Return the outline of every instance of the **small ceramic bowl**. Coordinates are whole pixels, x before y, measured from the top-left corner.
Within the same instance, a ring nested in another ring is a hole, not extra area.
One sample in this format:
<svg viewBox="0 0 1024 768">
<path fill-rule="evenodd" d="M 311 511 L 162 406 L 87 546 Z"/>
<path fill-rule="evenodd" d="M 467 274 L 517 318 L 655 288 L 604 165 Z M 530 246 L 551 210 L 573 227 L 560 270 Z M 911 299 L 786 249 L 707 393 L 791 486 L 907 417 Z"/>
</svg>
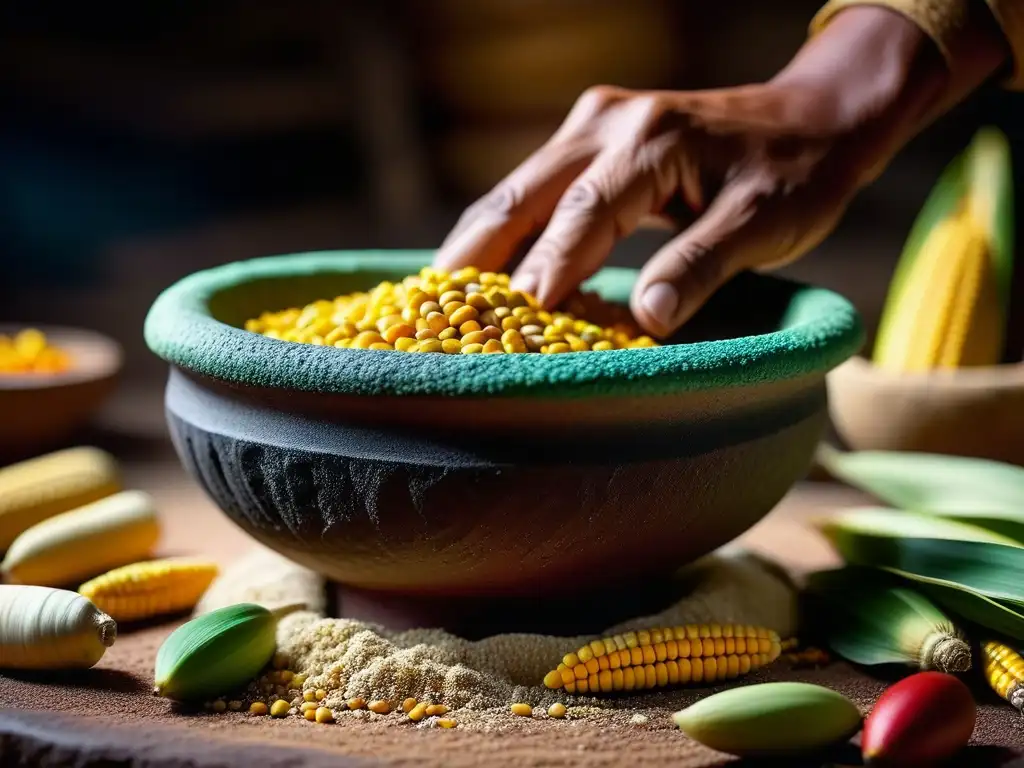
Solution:
<svg viewBox="0 0 1024 768">
<path fill-rule="evenodd" d="M 352 589 L 376 595 L 493 597 L 569 594 L 659 577 L 728 542 L 762 519 L 806 470 L 827 420 L 825 373 L 855 353 L 863 339 L 859 318 L 849 302 L 832 292 L 765 276 L 742 275 L 723 290 L 674 342 L 660 347 L 586 353 L 452 356 L 320 347 L 274 340 L 241 329 L 246 318 L 402 278 L 431 262 L 433 252 L 308 253 L 225 265 L 190 276 L 164 292 L 149 312 L 145 332 L 149 348 L 172 365 L 165 402 L 173 440 L 183 463 L 228 516 L 260 542 Z M 611 301 L 626 303 L 636 272 L 606 268 L 587 284 Z"/>
<path fill-rule="evenodd" d="M 123 354 L 119 344 L 106 336 L 89 330 L 57 326 L 31 325 L 43 332 L 51 345 L 67 351 L 73 360 L 72 367 L 64 372 L 52 374 L 0 374 L 0 455 L 14 457 L 32 454 L 60 444 L 86 425 L 114 390 L 122 366 Z M 24 326 L 0 325 L 0 334 L 11 336 L 21 330 Z"/>
<path fill-rule="evenodd" d="M 1024 364 L 976 367 L 922 374 L 901 374 L 878 369 L 865 358 L 856 356 L 829 374 L 830 413 L 837 435 L 853 450 L 895 450 L 939 453 L 984 458 L 1024 465 Z"/>
</svg>

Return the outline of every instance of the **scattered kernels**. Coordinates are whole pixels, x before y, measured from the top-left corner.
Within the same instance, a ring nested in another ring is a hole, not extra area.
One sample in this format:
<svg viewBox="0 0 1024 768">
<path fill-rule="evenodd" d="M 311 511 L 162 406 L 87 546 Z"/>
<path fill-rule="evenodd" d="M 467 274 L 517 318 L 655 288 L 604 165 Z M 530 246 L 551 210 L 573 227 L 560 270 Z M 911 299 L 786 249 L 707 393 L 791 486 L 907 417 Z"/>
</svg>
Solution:
<svg viewBox="0 0 1024 768">
<path fill-rule="evenodd" d="M 457 339 L 450 338 L 444 340 L 442 343 L 442 349 L 445 354 L 458 354 L 462 352 L 462 342 Z"/>
<path fill-rule="evenodd" d="M 382 715 L 388 714 L 391 710 L 391 706 L 387 701 L 381 700 L 376 700 L 369 703 L 367 707 L 371 712 Z"/>
<path fill-rule="evenodd" d="M 227 703 L 223 700 L 217 699 L 219 700 L 214 701 L 212 707 L 213 711 L 217 713 L 224 713 L 227 709 Z"/>
<path fill-rule="evenodd" d="M 456 338 L 457 334 L 457 329 L 449 327 L 445 329 L 439 333 L 437 338 L 443 341 Z"/>
<path fill-rule="evenodd" d="M 498 340 L 494 339 L 489 339 L 483 346 L 483 354 L 490 354 L 505 353 L 505 349 L 502 343 Z"/>
<path fill-rule="evenodd" d="M 461 348 L 461 354 L 478 354 L 483 352 L 483 344 L 477 343 L 464 344 Z"/>
<path fill-rule="evenodd" d="M 447 718 L 443 718 L 436 721 L 439 727 L 448 729 L 453 728 L 457 726 L 457 722 L 453 719 Z"/>
<path fill-rule="evenodd" d="M 307 702 L 313 702 L 317 700 L 316 692 L 308 690 L 303 693 L 303 699 Z"/>
<path fill-rule="evenodd" d="M 396 340 L 394 345 L 396 350 L 406 352 L 410 351 L 413 347 L 417 346 L 417 341 L 413 338 L 405 337 L 401 337 Z"/>
<path fill-rule="evenodd" d="M 417 699 L 410 697 L 405 699 L 402 703 L 402 709 L 404 713 L 409 713 L 417 704 Z"/>
<path fill-rule="evenodd" d="M 354 697 L 347 702 L 348 708 L 353 711 L 364 708 L 366 705 L 366 700 L 360 697 Z"/>
<path fill-rule="evenodd" d="M 474 320 L 470 320 L 460 325 L 458 329 L 460 334 L 464 336 L 465 335 L 473 332 L 482 330 L 480 323 Z"/>
<path fill-rule="evenodd" d="M 531 705 L 524 703 L 513 703 L 510 708 L 512 714 L 524 717 L 532 717 L 532 709 Z"/>
<path fill-rule="evenodd" d="M 553 718 L 560 719 L 565 717 L 567 710 L 563 703 L 553 703 L 548 709 L 548 715 Z"/>
<path fill-rule="evenodd" d="M 315 692 L 316 699 L 321 700 L 325 699 L 327 696 L 326 690 L 322 689 L 317 689 Z"/>
<path fill-rule="evenodd" d="M 426 716 L 426 711 L 429 705 L 426 703 L 417 703 L 408 713 L 408 717 L 415 722 L 422 720 Z"/>
<path fill-rule="evenodd" d="M 427 707 L 425 711 L 427 716 L 440 716 L 446 714 L 448 711 L 448 707 L 444 705 L 439 704 L 435 704 Z"/>
<path fill-rule="evenodd" d="M 569 345 L 563 342 L 551 343 L 547 348 L 547 354 L 559 354 L 572 351 Z"/>
<path fill-rule="evenodd" d="M 514 317 L 506 317 L 500 320 L 500 324 L 503 331 L 514 330 L 520 330 L 521 325 L 518 319 Z"/>
<path fill-rule="evenodd" d="M 330 723 L 334 720 L 333 712 L 328 707 L 319 707 L 315 712 L 315 718 L 316 722 L 321 724 Z"/>
<path fill-rule="evenodd" d="M 501 341 L 507 353 L 522 353 L 526 352 L 526 343 L 521 333 L 517 330 L 513 329 L 509 329 L 502 334 Z"/>
<path fill-rule="evenodd" d="M 445 314 L 448 315 L 449 321 L 452 326 L 460 326 L 464 323 L 471 321 L 477 321 L 479 314 L 477 309 L 467 304 L 462 304 L 458 302 L 453 302 L 444 305 Z M 456 303 L 460 304 L 452 312 L 448 312 L 449 307 Z"/>
<path fill-rule="evenodd" d="M 318 702 L 310 701 L 304 701 L 299 709 L 303 712 L 314 711 L 320 706 Z"/>
<path fill-rule="evenodd" d="M 472 332 L 462 337 L 462 344 L 483 344 L 488 340 L 488 336 L 481 331 L 475 331 L 477 332 Z"/>
<path fill-rule="evenodd" d="M 394 345 L 396 341 L 402 338 L 407 338 L 412 339 L 416 334 L 415 327 L 402 323 L 388 327 L 383 333 L 383 337 L 386 342 Z"/>
<path fill-rule="evenodd" d="M 271 716 L 277 718 L 282 718 L 288 715 L 290 708 L 290 704 L 286 701 L 278 699 L 271 705 L 270 712 Z"/>
<path fill-rule="evenodd" d="M 268 710 L 266 704 L 262 702 L 253 702 L 249 708 L 249 712 L 254 715 L 266 715 Z"/>
<path fill-rule="evenodd" d="M 316 708 L 311 708 L 313 709 L 308 709 L 303 711 L 303 716 L 307 721 L 314 722 L 316 713 Z"/>
</svg>

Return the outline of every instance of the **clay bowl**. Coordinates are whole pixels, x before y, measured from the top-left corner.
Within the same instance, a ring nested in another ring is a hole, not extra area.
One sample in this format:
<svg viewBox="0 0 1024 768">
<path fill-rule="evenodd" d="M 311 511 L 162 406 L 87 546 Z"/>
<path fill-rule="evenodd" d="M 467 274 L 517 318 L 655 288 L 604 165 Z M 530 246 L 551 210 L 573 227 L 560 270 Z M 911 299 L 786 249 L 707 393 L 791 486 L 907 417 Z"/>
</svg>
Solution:
<svg viewBox="0 0 1024 768">
<path fill-rule="evenodd" d="M 1024 465 L 1024 364 L 978 367 L 922 374 L 900 374 L 877 369 L 865 358 L 856 356 L 829 374 L 830 412 L 838 436 L 851 448 L 857 450 L 894 450 L 928 452 L 983 458 Z"/>
<path fill-rule="evenodd" d="M 185 466 L 229 517 L 258 541 L 346 586 L 350 610 L 382 612 L 387 601 L 406 601 L 399 613 L 461 597 L 490 599 L 605 594 L 604 589 L 659 577 L 737 537 L 763 517 L 806 471 L 827 421 L 825 374 L 856 351 L 863 340 L 859 318 L 850 304 L 835 293 L 765 276 L 742 275 L 718 295 L 671 345 L 655 348 L 551 356 L 531 355 L 443 356 L 317 347 L 272 340 L 240 329 L 246 317 L 402 278 L 430 262 L 432 252 L 334 252 L 257 259 L 196 273 L 168 289 L 151 308 L 145 332 L 149 348 L 172 365 L 165 403 L 174 444 Z M 635 271 L 606 268 L 588 284 L 612 301 L 627 302 Z"/>
<path fill-rule="evenodd" d="M 60 444 L 70 438 L 89 421 L 114 390 L 122 366 L 123 354 L 119 344 L 106 336 L 84 329 L 32 324 L 46 335 L 50 344 L 66 350 L 73 359 L 73 368 L 57 374 L 0 374 L 0 455 L 6 460 L 30 455 Z M 11 324 L 0 325 L 0 334 L 11 335 L 24 327 Z"/>
</svg>

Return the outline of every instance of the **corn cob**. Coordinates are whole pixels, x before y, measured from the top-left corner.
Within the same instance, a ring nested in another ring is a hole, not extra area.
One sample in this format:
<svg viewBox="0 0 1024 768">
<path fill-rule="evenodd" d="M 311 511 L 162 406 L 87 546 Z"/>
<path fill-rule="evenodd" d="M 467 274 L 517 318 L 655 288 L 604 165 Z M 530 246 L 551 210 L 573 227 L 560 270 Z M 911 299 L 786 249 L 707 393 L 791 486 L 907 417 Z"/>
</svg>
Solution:
<svg viewBox="0 0 1024 768">
<path fill-rule="evenodd" d="M 112 570 L 81 585 L 79 593 L 90 599 L 101 610 L 121 622 L 137 621 L 190 609 L 194 607 L 219 572 L 215 563 L 181 558 L 156 560 L 137 563 Z"/>
<path fill-rule="evenodd" d="M 83 580 L 114 567 L 149 557 L 159 537 L 160 529 L 152 498 L 147 494 L 137 491 L 126 491 L 43 521 L 22 533 L 10 547 L 0 567 L 5 578 L 12 583 L 59 587 L 68 584 L 78 584 Z"/>
<path fill-rule="evenodd" d="M 1024 716 L 1024 658 L 1016 651 L 1001 642 L 987 641 L 982 644 L 983 665 L 985 677 L 991 687 L 998 695 L 1020 711 Z"/>
<path fill-rule="evenodd" d="M 1014 223 L 1012 209 L 1012 177 L 1008 141 L 995 129 L 984 129 L 977 134 L 970 147 L 947 167 L 915 222 L 891 282 L 879 328 L 873 356 L 876 366 L 901 373 L 997 364 L 1002 357 L 1013 265 Z"/>
<path fill-rule="evenodd" d="M 18 463 L 0 469 L 0 552 L 7 550 L 15 539 L 25 530 L 46 519 L 98 500 L 122 490 L 117 465 L 113 457 L 101 450 L 89 447 L 78 447 L 55 452 Z"/>
<path fill-rule="evenodd" d="M 593 694 L 624 690 L 635 690 L 695 682 L 713 683 L 720 680 L 731 679 L 774 661 L 781 654 L 781 640 L 775 631 L 748 625 L 713 624 L 659 628 L 626 633 L 597 640 L 565 655 L 561 663 L 544 677 L 544 685 L 551 689 L 563 689 L 570 693 Z"/>
</svg>

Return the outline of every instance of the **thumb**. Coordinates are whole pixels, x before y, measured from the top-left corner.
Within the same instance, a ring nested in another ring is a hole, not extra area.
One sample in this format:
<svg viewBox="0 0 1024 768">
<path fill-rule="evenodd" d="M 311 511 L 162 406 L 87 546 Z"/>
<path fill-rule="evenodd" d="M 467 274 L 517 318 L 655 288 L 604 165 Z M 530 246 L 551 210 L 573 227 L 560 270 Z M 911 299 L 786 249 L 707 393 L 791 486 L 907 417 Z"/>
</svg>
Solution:
<svg viewBox="0 0 1024 768">
<path fill-rule="evenodd" d="M 755 240 L 752 231 L 756 218 L 756 198 L 741 194 L 730 194 L 731 190 L 723 192 L 694 224 L 660 249 L 641 271 L 631 297 L 631 309 L 637 321 L 648 333 L 661 338 L 669 336 L 694 315 L 714 293 L 743 268 L 744 254 Z"/>
</svg>

